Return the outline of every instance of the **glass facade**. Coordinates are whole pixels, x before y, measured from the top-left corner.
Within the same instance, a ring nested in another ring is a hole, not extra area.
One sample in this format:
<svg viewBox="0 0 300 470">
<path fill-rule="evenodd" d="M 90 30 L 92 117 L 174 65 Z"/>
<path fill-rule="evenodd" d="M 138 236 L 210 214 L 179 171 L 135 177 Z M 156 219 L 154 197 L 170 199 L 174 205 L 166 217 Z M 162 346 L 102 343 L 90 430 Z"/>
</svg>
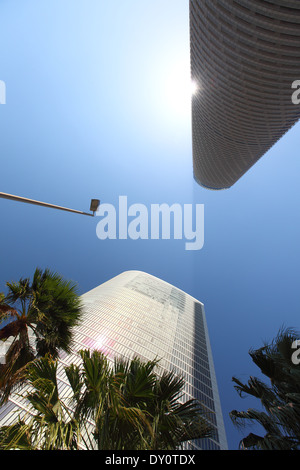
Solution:
<svg viewBox="0 0 300 470">
<path fill-rule="evenodd" d="M 177 288 L 151 275 L 137 271 L 127 271 L 83 295 L 85 318 L 82 325 L 76 330 L 75 339 L 78 349 L 85 347 L 95 348 L 100 350 L 111 358 L 120 355 L 129 358 L 137 355 L 146 360 L 160 358 L 159 367 L 166 370 L 173 370 L 184 377 L 186 382 L 183 399 L 197 398 L 206 408 L 207 417 L 215 429 L 214 439 L 208 439 L 190 443 L 188 448 L 197 449 L 226 449 L 227 445 L 216 379 L 207 329 L 203 304 Z"/>
<path fill-rule="evenodd" d="M 72 363 L 79 363 L 80 359 L 76 353 L 81 349 L 87 348 L 100 350 L 111 360 L 116 356 L 130 358 L 137 355 L 146 360 L 160 358 L 158 370 L 172 370 L 185 377 L 184 401 L 191 398 L 196 398 L 203 404 L 207 413 L 207 418 L 214 427 L 215 431 L 213 438 L 187 443 L 187 449 L 227 449 L 226 439 L 221 409 L 205 318 L 203 304 L 182 291 L 163 281 L 148 274 L 137 271 L 127 271 L 82 295 L 84 314 L 82 323 L 75 329 L 73 355 L 60 354 L 60 389 L 67 394 L 68 387 L 63 375 L 63 366 Z M 26 410 L 25 400 L 19 397 L 12 397 L 10 401 L 0 413 L 0 426 L 12 421 L 15 409 L 13 403 Z"/>
</svg>

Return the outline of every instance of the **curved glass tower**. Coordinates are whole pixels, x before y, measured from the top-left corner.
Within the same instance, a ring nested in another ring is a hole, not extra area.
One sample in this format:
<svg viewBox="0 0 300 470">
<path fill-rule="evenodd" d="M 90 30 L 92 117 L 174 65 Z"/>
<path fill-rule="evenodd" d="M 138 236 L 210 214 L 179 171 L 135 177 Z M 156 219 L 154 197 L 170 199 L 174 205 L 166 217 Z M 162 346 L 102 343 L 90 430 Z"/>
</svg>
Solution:
<svg viewBox="0 0 300 470">
<path fill-rule="evenodd" d="M 223 189 L 231 186 L 296 123 L 300 116 L 300 105 L 293 104 L 292 99 L 293 92 L 292 83 L 300 78 L 300 0 L 190 0 L 190 30 L 191 72 L 192 80 L 198 84 L 198 90 L 192 100 L 192 128 L 194 177 L 199 184 L 210 189 Z"/>
<path fill-rule="evenodd" d="M 75 339 L 78 349 L 89 347 L 100 350 L 112 359 L 115 355 L 129 358 L 137 355 L 146 360 L 160 358 L 160 369 L 173 370 L 180 375 L 184 375 L 186 382 L 183 400 L 195 398 L 202 402 L 207 412 L 207 417 L 215 429 L 215 438 L 203 440 L 189 444 L 189 448 L 202 449 L 226 449 L 227 445 L 215 373 L 206 322 L 203 304 L 182 291 L 164 281 L 145 273 L 137 271 L 127 271 L 88 292 L 82 296 L 85 315 L 82 325 L 76 329 Z"/>
<path fill-rule="evenodd" d="M 74 343 L 72 355 L 60 354 L 59 377 L 59 385 L 61 396 L 69 396 L 68 387 L 63 370 L 63 366 L 81 362 L 77 352 L 82 349 L 96 349 L 102 351 L 111 361 L 116 355 L 129 359 L 137 355 L 145 360 L 160 359 L 158 370 L 173 370 L 179 375 L 183 375 L 186 381 L 183 400 L 195 398 L 204 405 L 205 416 L 214 428 L 214 434 L 212 438 L 187 443 L 187 449 L 227 449 L 227 444 L 216 379 L 203 304 L 184 292 L 157 278 L 139 271 L 127 271 L 102 284 L 81 296 L 84 313 L 82 323 L 74 329 Z M 20 408 L 23 412 L 30 411 L 23 394 L 14 394 L 8 403 L 0 409 L 0 426 L 11 424 L 17 418 L 16 409 Z"/>
</svg>

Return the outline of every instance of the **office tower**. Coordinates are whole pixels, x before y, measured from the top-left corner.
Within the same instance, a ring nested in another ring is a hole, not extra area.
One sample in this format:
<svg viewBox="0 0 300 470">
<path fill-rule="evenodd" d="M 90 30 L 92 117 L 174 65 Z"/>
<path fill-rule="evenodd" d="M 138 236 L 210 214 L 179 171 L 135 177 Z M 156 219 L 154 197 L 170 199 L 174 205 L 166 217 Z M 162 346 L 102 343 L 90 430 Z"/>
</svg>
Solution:
<svg viewBox="0 0 300 470">
<path fill-rule="evenodd" d="M 300 105 L 292 103 L 293 82 L 300 79 L 300 0 L 190 0 L 190 26 L 191 76 L 198 86 L 198 92 L 193 96 L 192 107 L 193 167 L 195 180 L 203 186 L 212 189 L 223 189 L 231 186 L 295 124 L 300 117 Z"/>
<path fill-rule="evenodd" d="M 115 356 L 129 359 L 136 355 L 145 360 L 160 359 L 158 371 L 174 369 L 176 373 L 185 377 L 184 400 L 195 398 L 201 402 L 215 431 L 214 438 L 197 440 L 187 445 L 190 449 L 227 449 L 227 445 L 218 391 L 203 304 L 182 291 L 155 277 L 139 271 L 127 271 L 82 295 L 84 315 L 81 323 L 74 331 L 74 352 L 70 355 L 63 353 L 60 358 L 62 365 L 78 362 L 76 351 L 87 348 L 101 350 L 111 361 Z M 13 404 L 25 408 L 25 399 L 15 396 L 7 406 L 8 411 L 0 413 L 0 425 L 12 421 Z M 61 375 L 62 387 L 68 388 Z"/>
</svg>

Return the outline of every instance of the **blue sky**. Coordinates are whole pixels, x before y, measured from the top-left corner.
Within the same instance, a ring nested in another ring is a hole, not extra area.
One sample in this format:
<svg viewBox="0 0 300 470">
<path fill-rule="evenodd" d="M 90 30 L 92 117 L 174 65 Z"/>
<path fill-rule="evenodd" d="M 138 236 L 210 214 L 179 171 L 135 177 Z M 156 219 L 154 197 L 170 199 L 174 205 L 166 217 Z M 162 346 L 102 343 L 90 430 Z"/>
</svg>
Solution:
<svg viewBox="0 0 300 470">
<path fill-rule="evenodd" d="M 79 292 L 83 293 L 125 270 L 134 269 L 146 271 L 182 289 L 204 303 L 210 335 L 229 447 L 235 450 L 243 434 L 234 429 L 227 415 L 232 410 L 257 406 L 255 401 L 239 399 L 230 378 L 234 375 L 246 381 L 250 375 L 259 375 L 248 355 L 248 350 L 272 339 L 282 325 L 299 328 L 299 299 L 298 276 L 300 231 L 299 216 L 299 123 L 295 126 L 230 190 L 214 192 L 202 188 L 193 180 L 190 103 L 186 95 L 189 72 L 189 16 L 187 0 L 153 0 L 149 2 L 138 0 L 43 0 L 2 0 L 0 5 L 1 79 L 6 83 L 6 105 L 0 105 L 1 191 L 87 211 L 92 197 L 116 205 L 119 195 L 126 195 L 129 203 L 205 204 L 205 246 L 200 251 L 185 251 L 183 240 L 99 240 L 96 235 L 97 218 L 86 217 L 0 199 L 1 212 L 0 291 L 5 289 L 5 281 L 31 276 L 37 266 L 49 268 L 78 283 Z"/>
</svg>

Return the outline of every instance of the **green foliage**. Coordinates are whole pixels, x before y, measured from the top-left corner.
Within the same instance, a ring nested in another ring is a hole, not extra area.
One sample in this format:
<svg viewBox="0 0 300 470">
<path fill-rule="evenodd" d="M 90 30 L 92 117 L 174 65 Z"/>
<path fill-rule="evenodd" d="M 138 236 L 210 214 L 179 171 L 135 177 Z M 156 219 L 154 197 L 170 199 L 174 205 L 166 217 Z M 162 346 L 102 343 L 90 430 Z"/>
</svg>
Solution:
<svg viewBox="0 0 300 470">
<path fill-rule="evenodd" d="M 4 403 L 15 386 L 21 384 L 24 377 L 24 369 L 27 363 L 37 357 L 51 354 L 53 358 L 57 357 L 60 350 L 70 353 L 72 341 L 72 328 L 79 323 L 81 316 L 81 308 L 80 299 L 76 291 L 76 286 L 55 273 L 45 270 L 36 269 L 32 281 L 28 278 L 19 280 L 19 282 L 7 282 L 8 292 L 6 296 L 1 295 L 0 302 L 0 340 L 13 339 L 7 352 L 5 364 L 0 364 L 0 405 Z"/>
<path fill-rule="evenodd" d="M 233 410 L 230 414 L 232 421 L 238 426 L 243 426 L 247 423 L 258 423 L 265 430 L 265 434 L 261 436 L 251 433 L 241 441 L 240 446 L 243 449 L 282 450 L 298 450 L 300 446 L 300 365 L 294 364 L 292 360 L 292 355 L 294 351 L 292 347 L 294 341 L 300 338 L 292 329 L 281 329 L 273 341 L 256 350 L 250 350 L 249 354 L 255 364 L 259 367 L 261 371 L 269 380 L 269 385 L 254 377 L 250 377 L 248 383 L 244 384 L 234 377 L 235 388 L 241 397 L 249 395 L 259 399 L 263 410 L 249 409 L 245 412 Z"/>
<path fill-rule="evenodd" d="M 0 450 L 12 449 L 35 450 L 76 449 L 79 434 L 78 423 L 72 419 L 71 413 L 59 397 L 57 381 L 57 363 L 48 356 L 29 363 L 26 368 L 27 378 L 29 383 L 33 389 L 33 391 L 28 392 L 26 397 L 34 413 L 32 417 L 29 415 L 23 418 L 19 416 L 18 422 L 12 425 L 0 428 Z"/>
<path fill-rule="evenodd" d="M 57 362 L 49 356 L 37 359 L 26 367 L 27 379 L 32 388 L 27 394 L 27 399 L 31 406 L 31 416 L 27 420 L 20 418 L 16 425 L 0 428 L 0 449 L 22 448 L 33 449 L 71 449 L 126 450 L 177 449 L 185 440 L 208 437 L 212 431 L 203 416 L 200 406 L 193 400 L 183 403 L 179 401 L 184 381 L 170 372 L 159 376 L 154 372 L 158 361 L 143 362 L 137 358 L 127 361 L 117 358 L 111 366 L 106 357 L 99 351 L 80 351 L 81 365 L 72 364 L 64 369 L 65 379 L 69 384 L 68 392 L 62 399 L 59 392 L 59 380 L 57 374 Z"/>
</svg>

